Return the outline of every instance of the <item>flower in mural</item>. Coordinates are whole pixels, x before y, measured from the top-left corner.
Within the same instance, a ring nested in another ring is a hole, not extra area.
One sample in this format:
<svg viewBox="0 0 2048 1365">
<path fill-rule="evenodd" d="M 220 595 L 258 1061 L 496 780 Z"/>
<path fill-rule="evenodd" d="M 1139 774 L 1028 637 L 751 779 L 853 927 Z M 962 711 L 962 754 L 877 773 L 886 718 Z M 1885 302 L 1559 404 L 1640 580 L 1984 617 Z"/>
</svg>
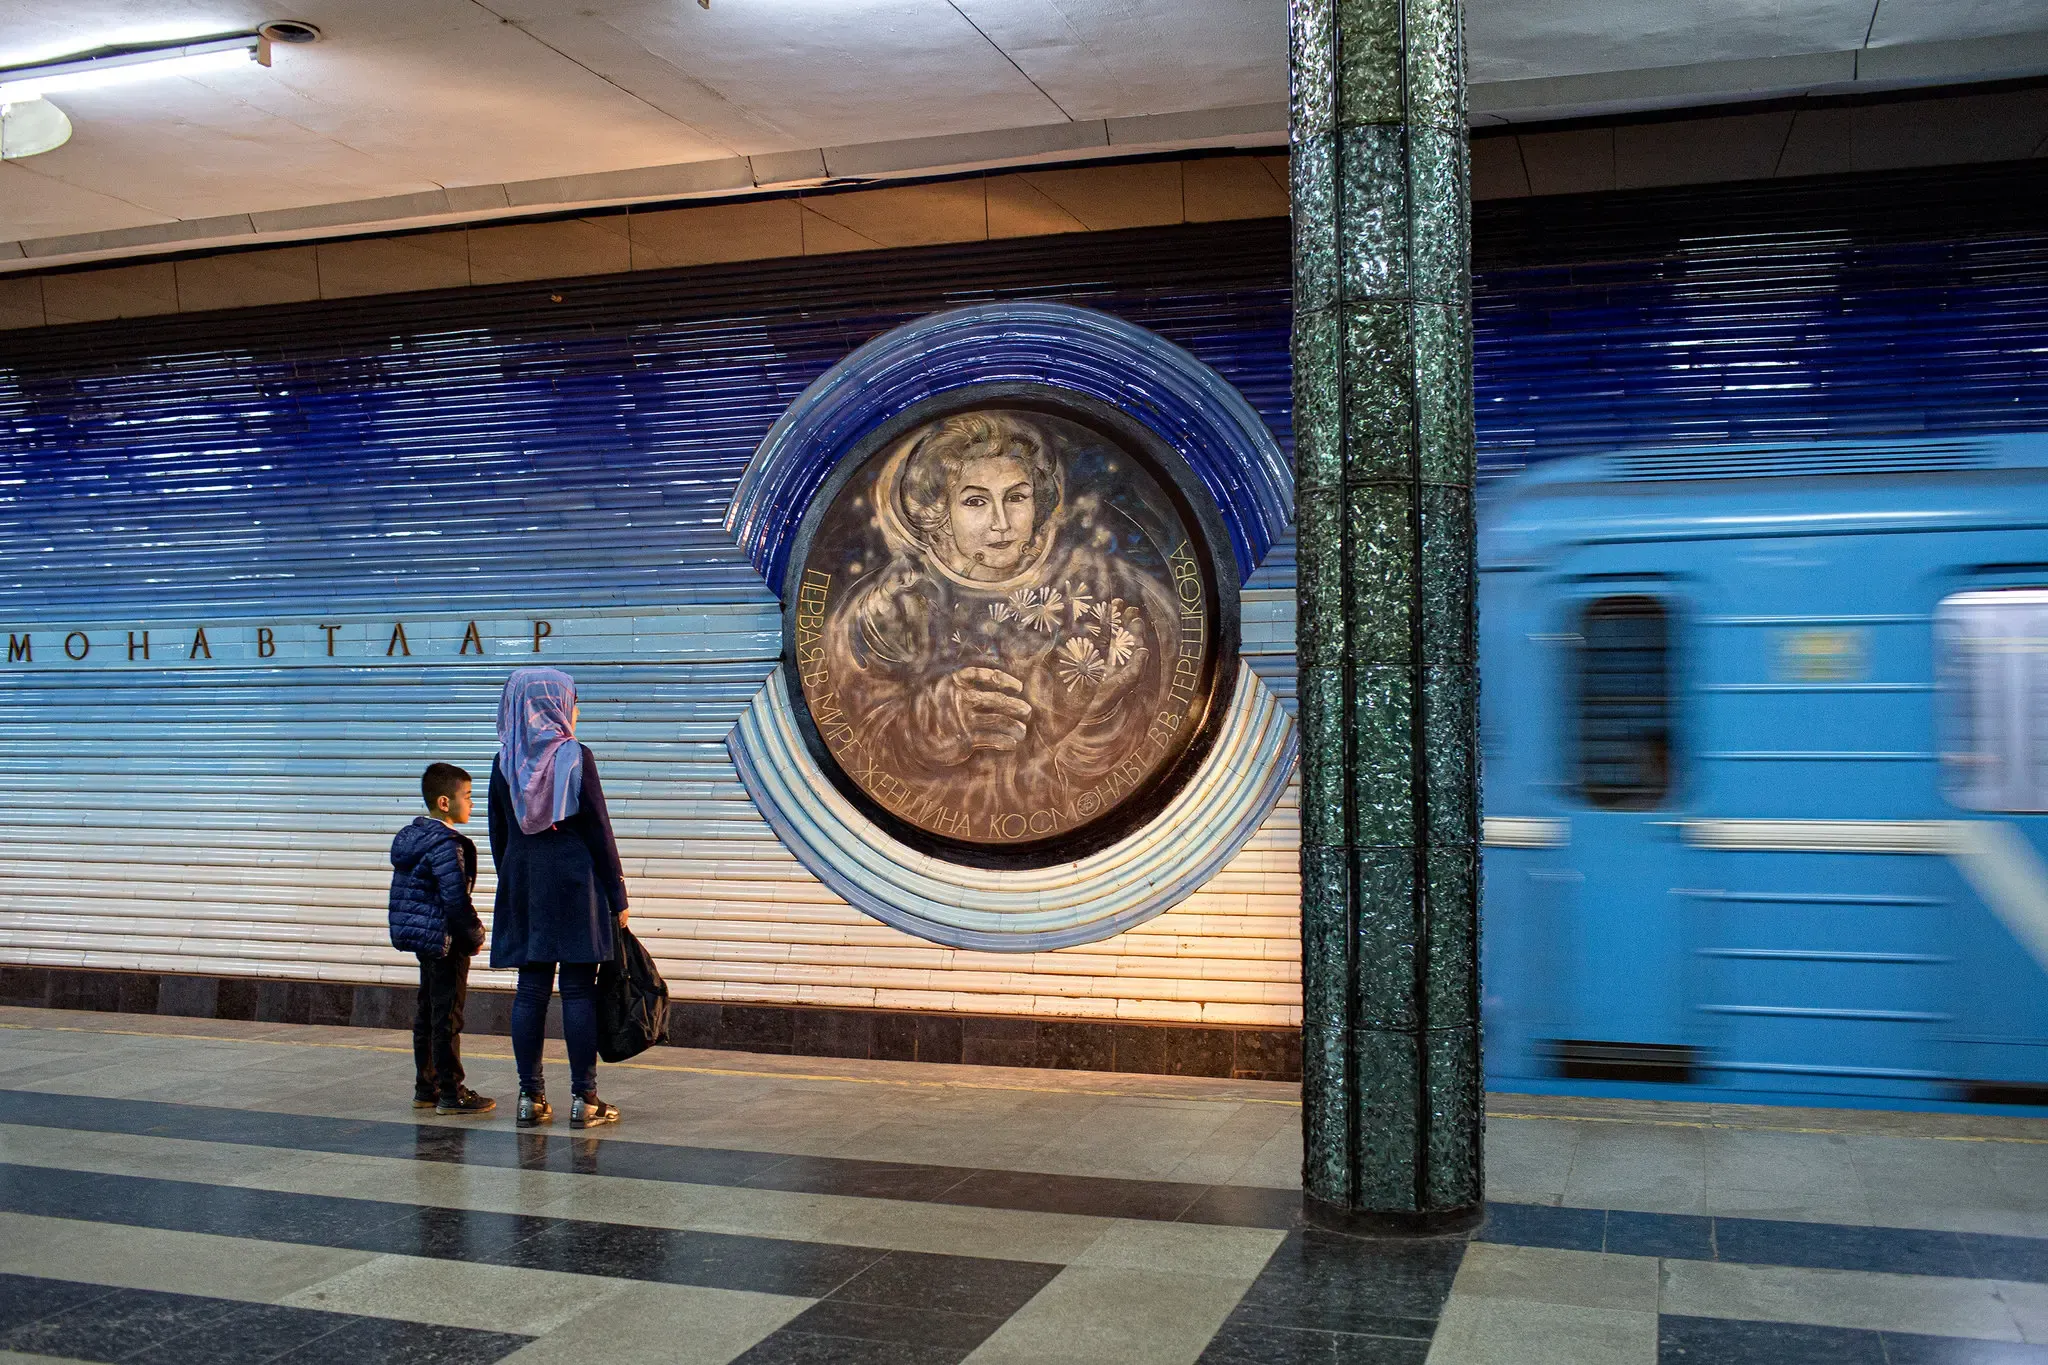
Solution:
<svg viewBox="0 0 2048 1365">
<path fill-rule="evenodd" d="M 1070 692 L 1085 682 L 1091 684 L 1099 683 L 1106 675 L 1107 665 L 1093 643 L 1084 637 L 1071 637 L 1061 646 L 1055 659 L 1055 665 L 1059 675 Z"/>
<path fill-rule="evenodd" d="M 1017 619 L 1017 612 L 1013 604 L 1006 600 L 998 600 L 988 604 L 988 614 L 995 622 L 1005 623 Z"/>
<path fill-rule="evenodd" d="M 1108 661 L 1111 667 L 1120 668 L 1130 661 L 1137 649 L 1139 643 L 1134 633 L 1123 626 L 1118 626 L 1111 629 L 1107 646 Z"/>
<path fill-rule="evenodd" d="M 1037 630 L 1050 633 L 1058 629 L 1063 616 L 1064 598 L 1058 589 L 1049 586 L 1042 589 L 1024 589 L 1012 594 L 1011 601 L 1017 605 L 1019 614 L 1025 623 Z"/>
<path fill-rule="evenodd" d="M 1089 585 L 1084 582 L 1077 586 L 1070 582 L 1066 585 L 1069 611 L 1069 627 L 1075 629 L 1081 628 L 1083 621 L 1092 618 L 1095 606 L 1095 600 L 1090 591 Z"/>
</svg>

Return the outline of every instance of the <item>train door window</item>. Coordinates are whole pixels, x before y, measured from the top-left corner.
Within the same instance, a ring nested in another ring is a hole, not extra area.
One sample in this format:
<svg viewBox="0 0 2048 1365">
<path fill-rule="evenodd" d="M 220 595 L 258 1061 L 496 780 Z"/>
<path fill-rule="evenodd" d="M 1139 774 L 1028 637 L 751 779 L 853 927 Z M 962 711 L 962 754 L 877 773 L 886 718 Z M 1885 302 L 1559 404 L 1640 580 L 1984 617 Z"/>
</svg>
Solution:
<svg viewBox="0 0 2048 1365">
<path fill-rule="evenodd" d="M 1577 789 L 1588 803 L 1602 808 L 1639 810 L 1656 808 L 1669 792 L 1672 759 L 1670 615 L 1660 598 L 1634 594 L 1601 598 L 1586 604 L 1581 616 L 1577 657 Z"/>
<path fill-rule="evenodd" d="M 1959 593 L 1944 600 L 1935 613 L 1940 693 L 1942 775 L 1945 792 L 1954 804 L 1972 810 L 2023 813 L 2048 812 L 2048 588 L 2010 588 Z"/>
</svg>

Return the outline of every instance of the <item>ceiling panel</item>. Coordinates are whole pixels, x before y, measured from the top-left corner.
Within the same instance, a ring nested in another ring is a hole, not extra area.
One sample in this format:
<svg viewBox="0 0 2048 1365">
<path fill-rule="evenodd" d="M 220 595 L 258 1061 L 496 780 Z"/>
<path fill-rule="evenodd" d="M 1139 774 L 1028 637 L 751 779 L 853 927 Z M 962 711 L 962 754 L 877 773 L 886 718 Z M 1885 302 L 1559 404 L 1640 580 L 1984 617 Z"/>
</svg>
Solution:
<svg viewBox="0 0 2048 1365">
<path fill-rule="evenodd" d="M 1907 43 L 1996 36 L 2048 28 L 2048 0 L 1882 0 L 1870 31 L 1871 46 L 1889 46 Z"/>
<path fill-rule="evenodd" d="M 1475 0 L 1466 8 L 1471 79 L 1493 81 L 1617 71 L 1856 48 L 1862 44 L 1871 18 L 1873 0 Z"/>
</svg>

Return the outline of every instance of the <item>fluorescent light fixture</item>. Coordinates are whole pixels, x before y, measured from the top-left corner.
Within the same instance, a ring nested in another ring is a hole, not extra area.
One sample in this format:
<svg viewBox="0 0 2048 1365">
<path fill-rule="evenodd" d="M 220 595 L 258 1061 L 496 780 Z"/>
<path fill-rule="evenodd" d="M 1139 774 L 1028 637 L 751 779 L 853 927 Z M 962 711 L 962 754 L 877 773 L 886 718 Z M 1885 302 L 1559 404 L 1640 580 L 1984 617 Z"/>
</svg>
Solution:
<svg viewBox="0 0 2048 1365">
<path fill-rule="evenodd" d="M 72 134 L 72 125 L 64 113 L 55 106 L 38 97 L 0 104 L 0 160 L 20 159 L 53 150 L 68 141 Z"/>
<path fill-rule="evenodd" d="M 92 88 L 167 75 L 186 75 L 238 66 L 250 60 L 269 66 L 269 41 L 260 32 L 250 31 L 163 42 L 112 45 L 64 57 L 0 68 L 0 104 L 13 104 L 56 92 Z"/>
</svg>

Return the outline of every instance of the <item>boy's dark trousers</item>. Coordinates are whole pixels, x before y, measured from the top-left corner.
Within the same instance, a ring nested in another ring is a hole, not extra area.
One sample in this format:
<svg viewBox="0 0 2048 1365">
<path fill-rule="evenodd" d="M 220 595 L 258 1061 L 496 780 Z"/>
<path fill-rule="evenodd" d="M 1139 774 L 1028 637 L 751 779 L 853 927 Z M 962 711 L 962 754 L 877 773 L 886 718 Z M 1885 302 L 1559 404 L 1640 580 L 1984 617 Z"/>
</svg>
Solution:
<svg viewBox="0 0 2048 1365">
<path fill-rule="evenodd" d="M 470 957 L 451 953 L 438 958 L 419 953 L 420 983 L 413 1033 L 416 1068 L 416 1099 L 455 1099 L 466 1077 L 460 1058 L 460 1035 L 463 1027 Z"/>
</svg>

